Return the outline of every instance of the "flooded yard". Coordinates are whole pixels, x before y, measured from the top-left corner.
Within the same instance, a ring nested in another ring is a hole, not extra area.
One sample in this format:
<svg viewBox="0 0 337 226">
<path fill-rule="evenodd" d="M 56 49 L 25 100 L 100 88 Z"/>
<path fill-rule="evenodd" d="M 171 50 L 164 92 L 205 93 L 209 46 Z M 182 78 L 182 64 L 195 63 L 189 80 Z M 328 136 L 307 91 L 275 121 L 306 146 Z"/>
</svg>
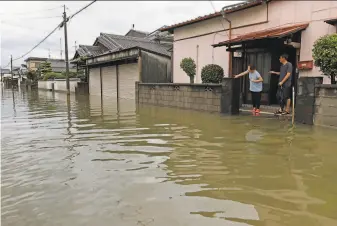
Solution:
<svg viewBox="0 0 337 226">
<path fill-rule="evenodd" d="M 71 226 L 89 225 L 106 226 L 110 225 L 127 226 L 178 226 L 182 225 L 243 226 L 250 225 L 263 226 L 337 226 L 337 130 L 300 125 L 292 128 L 289 120 L 278 120 L 273 117 L 228 116 L 152 106 L 140 106 L 136 108 L 133 100 L 122 100 L 117 104 L 114 100 L 104 99 L 102 104 L 99 97 L 76 97 L 72 95 L 68 101 L 65 93 L 15 91 L 2 89 L 1 106 L 1 216 L 3 226 L 50 226 L 54 225 Z"/>
</svg>

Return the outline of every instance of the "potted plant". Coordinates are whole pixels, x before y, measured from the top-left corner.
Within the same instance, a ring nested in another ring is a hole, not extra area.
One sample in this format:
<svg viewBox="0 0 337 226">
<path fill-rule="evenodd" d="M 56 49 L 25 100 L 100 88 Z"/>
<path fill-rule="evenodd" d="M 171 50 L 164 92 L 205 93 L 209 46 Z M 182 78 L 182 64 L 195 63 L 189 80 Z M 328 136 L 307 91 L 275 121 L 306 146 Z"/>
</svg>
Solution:
<svg viewBox="0 0 337 226">
<path fill-rule="evenodd" d="M 194 78 L 196 74 L 196 65 L 193 59 L 191 58 L 186 58 L 182 59 L 182 60 L 180 64 L 180 66 L 183 70 L 189 77 L 190 79 L 190 83 L 193 84 L 194 82 Z"/>
</svg>

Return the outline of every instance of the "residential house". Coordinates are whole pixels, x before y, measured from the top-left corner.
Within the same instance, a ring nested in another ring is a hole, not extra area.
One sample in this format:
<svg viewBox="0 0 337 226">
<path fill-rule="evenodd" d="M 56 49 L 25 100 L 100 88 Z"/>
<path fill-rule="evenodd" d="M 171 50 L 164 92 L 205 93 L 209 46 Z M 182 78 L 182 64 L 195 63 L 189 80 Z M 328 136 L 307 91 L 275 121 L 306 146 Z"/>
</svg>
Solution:
<svg viewBox="0 0 337 226">
<path fill-rule="evenodd" d="M 61 59 L 44 58 L 38 57 L 27 57 L 29 58 L 25 59 L 26 65 L 28 70 L 32 70 L 34 71 L 38 70 L 39 67 L 41 63 L 45 62 L 49 62 L 51 63 L 51 67 L 53 72 L 60 72 L 58 73 L 65 72 L 66 70 L 66 65 L 65 60 Z M 74 66 L 70 64 L 70 66 L 69 70 L 75 73 L 76 69 Z"/>
<path fill-rule="evenodd" d="M 299 76 L 317 76 L 322 75 L 318 68 L 313 66 L 312 49 L 314 43 L 319 37 L 336 32 L 337 1 L 302 1 L 250 0 L 245 2 L 225 7 L 221 11 L 169 26 L 160 30 L 167 31 L 174 35 L 173 54 L 173 81 L 177 83 L 188 83 L 189 79 L 180 67 L 181 60 L 186 57 L 192 57 L 197 65 L 195 83 L 201 83 L 201 69 L 208 64 L 217 64 L 224 68 L 225 76 L 230 76 L 246 70 L 248 63 L 254 63 L 264 79 L 264 86 L 262 100 L 264 104 L 276 104 L 277 77 L 268 75 L 270 70 L 278 71 L 280 66 L 278 59 L 280 54 L 285 53 L 289 54 L 290 60 L 295 66 L 294 71 L 295 76 L 299 71 Z M 248 78 L 243 78 L 241 86 L 244 102 L 249 103 L 251 99 L 248 89 Z M 297 72 L 296 65 L 301 65 Z M 297 76 L 292 82 L 297 82 Z M 330 81 L 326 77 L 325 82 Z"/>
<path fill-rule="evenodd" d="M 82 66 L 88 67 L 89 94 L 109 98 L 114 98 L 135 99 L 135 81 L 156 82 L 172 82 L 171 75 L 171 52 L 167 50 L 172 47 L 173 37 L 167 31 L 165 36 L 158 30 L 148 33 L 131 30 L 125 36 L 121 35 L 102 33 L 96 39 L 93 46 L 82 46 L 77 50 L 73 59 L 74 63 L 80 64 L 79 58 L 86 59 L 85 64 L 81 61 Z M 139 37 L 139 34 L 146 34 L 146 37 Z"/>
</svg>

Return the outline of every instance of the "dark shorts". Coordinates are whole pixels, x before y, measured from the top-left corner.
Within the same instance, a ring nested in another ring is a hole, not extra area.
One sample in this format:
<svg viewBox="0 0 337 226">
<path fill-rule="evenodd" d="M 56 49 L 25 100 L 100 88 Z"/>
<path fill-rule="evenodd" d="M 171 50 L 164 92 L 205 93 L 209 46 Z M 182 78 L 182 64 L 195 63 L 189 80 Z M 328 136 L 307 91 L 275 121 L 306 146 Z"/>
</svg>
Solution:
<svg viewBox="0 0 337 226">
<path fill-rule="evenodd" d="M 292 93 L 292 88 L 290 87 L 285 87 L 283 88 L 284 90 L 284 98 L 285 100 L 290 99 L 291 99 Z"/>
<path fill-rule="evenodd" d="M 292 93 L 292 87 L 283 87 L 283 96 L 284 100 L 291 99 Z M 281 88 L 279 87 L 278 87 L 279 89 Z"/>
</svg>

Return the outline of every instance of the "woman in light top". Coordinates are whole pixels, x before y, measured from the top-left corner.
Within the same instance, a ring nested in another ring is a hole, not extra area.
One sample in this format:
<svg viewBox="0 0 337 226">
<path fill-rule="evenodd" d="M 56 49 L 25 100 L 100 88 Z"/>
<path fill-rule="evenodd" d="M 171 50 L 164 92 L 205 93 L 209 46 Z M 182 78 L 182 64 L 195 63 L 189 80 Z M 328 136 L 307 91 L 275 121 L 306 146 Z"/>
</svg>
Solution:
<svg viewBox="0 0 337 226">
<path fill-rule="evenodd" d="M 249 65 L 247 71 L 243 72 L 242 73 L 235 76 L 235 78 L 238 78 L 243 76 L 249 74 L 250 86 L 249 88 L 251 92 L 252 98 L 253 109 L 253 113 L 258 114 L 260 113 L 260 109 L 261 95 L 263 87 L 263 79 L 259 73 L 254 65 Z"/>
</svg>

